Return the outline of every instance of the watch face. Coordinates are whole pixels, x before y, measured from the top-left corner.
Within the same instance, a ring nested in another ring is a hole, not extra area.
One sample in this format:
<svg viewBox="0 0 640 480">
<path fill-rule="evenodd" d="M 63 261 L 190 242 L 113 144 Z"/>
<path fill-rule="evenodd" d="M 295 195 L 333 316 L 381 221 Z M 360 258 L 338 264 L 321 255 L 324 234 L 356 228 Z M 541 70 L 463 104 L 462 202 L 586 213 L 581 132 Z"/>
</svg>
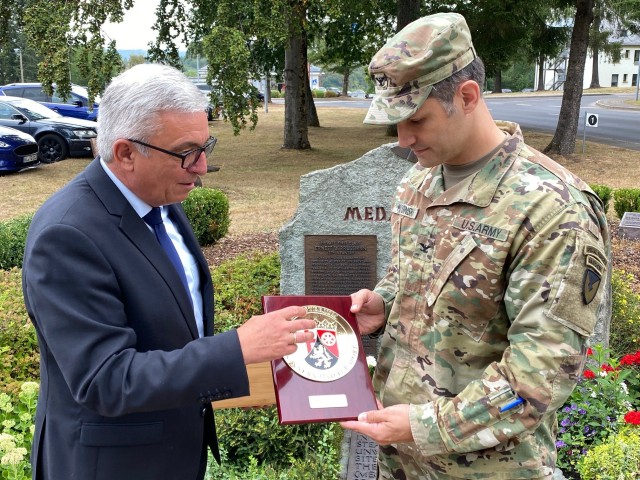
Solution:
<svg viewBox="0 0 640 480">
<path fill-rule="evenodd" d="M 358 340 L 352 327 L 343 317 L 331 309 L 314 305 L 307 305 L 305 318 L 315 319 L 317 327 L 312 331 L 314 335 L 314 340 L 303 343 L 298 343 L 296 352 L 282 358 L 290 368 L 299 375 L 308 379 L 321 382 L 331 382 L 344 376 L 356 365 L 358 354 Z"/>
</svg>

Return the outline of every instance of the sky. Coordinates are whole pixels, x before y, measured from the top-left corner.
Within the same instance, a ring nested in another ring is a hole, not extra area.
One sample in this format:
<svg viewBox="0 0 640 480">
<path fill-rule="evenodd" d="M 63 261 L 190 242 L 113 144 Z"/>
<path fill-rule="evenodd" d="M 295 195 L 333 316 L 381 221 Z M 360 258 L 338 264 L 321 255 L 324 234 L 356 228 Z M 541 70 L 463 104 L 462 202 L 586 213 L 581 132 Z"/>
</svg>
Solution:
<svg viewBox="0 0 640 480">
<path fill-rule="evenodd" d="M 107 35 L 108 39 L 116 40 L 116 49 L 121 50 L 141 49 L 148 50 L 148 43 L 155 39 L 156 33 L 151 27 L 155 21 L 155 10 L 160 0 L 135 0 L 133 8 L 127 11 L 124 16 L 123 22 L 118 24 L 106 23 L 102 28 L 103 32 Z"/>
</svg>

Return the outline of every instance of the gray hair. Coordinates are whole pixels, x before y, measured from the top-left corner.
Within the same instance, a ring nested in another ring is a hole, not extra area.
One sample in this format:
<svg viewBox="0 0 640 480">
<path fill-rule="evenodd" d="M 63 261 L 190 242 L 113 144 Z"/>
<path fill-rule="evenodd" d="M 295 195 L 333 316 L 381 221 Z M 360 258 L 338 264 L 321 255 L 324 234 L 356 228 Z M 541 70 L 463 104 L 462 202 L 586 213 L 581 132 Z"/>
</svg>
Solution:
<svg viewBox="0 0 640 480">
<path fill-rule="evenodd" d="M 449 77 L 435 84 L 434 84 L 430 97 L 438 100 L 449 117 L 456 111 L 453 99 L 459 85 L 468 80 L 474 80 L 480 87 L 482 92 L 485 80 L 485 69 L 482 60 L 477 56 L 472 62 Z"/>
<path fill-rule="evenodd" d="M 186 113 L 205 112 L 208 102 L 204 94 L 181 72 L 173 67 L 157 64 L 139 64 L 115 77 L 107 87 L 102 97 L 99 108 L 97 147 L 101 158 L 108 163 L 113 159 L 112 147 L 115 141 L 122 138 L 133 138 L 146 142 L 161 128 L 156 115 L 162 112 L 173 112 Z M 147 148 L 136 144 L 136 148 L 144 155 L 148 154 Z"/>
</svg>

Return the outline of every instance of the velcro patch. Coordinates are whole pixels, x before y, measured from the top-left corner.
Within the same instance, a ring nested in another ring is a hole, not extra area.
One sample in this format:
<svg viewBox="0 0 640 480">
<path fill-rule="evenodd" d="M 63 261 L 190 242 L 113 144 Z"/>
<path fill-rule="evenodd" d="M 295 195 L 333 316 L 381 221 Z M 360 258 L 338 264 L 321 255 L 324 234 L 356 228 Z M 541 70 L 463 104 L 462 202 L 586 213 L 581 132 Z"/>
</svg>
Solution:
<svg viewBox="0 0 640 480">
<path fill-rule="evenodd" d="M 507 241 L 509 234 L 508 230 L 487 224 L 482 223 L 474 220 L 460 217 L 455 217 L 453 223 L 453 227 L 463 230 L 470 231 L 477 234 L 502 241 Z"/>
<path fill-rule="evenodd" d="M 418 212 L 418 208 L 416 207 L 404 204 L 397 204 L 393 206 L 392 212 L 399 215 L 414 219 L 417 217 Z"/>
<path fill-rule="evenodd" d="M 582 298 L 585 305 L 589 305 L 593 301 L 598 291 L 599 287 L 601 283 L 601 275 L 589 267 L 585 271 L 583 276 L 582 293 Z"/>
</svg>

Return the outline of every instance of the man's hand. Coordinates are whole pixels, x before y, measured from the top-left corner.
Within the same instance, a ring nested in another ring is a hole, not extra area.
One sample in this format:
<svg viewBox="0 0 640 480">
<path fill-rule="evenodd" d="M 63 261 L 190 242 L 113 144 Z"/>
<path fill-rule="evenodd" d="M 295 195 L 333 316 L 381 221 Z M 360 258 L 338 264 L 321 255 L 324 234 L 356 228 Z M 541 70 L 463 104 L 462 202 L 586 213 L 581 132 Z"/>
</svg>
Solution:
<svg viewBox="0 0 640 480">
<path fill-rule="evenodd" d="M 315 320 L 305 319 L 306 311 L 304 307 L 291 306 L 279 310 L 273 311 L 263 315 L 253 316 L 237 329 L 239 339 L 244 359 L 246 365 L 273 360 L 294 353 L 297 348 L 297 344 L 313 340 L 314 334 L 308 330 L 316 328 Z"/>
<path fill-rule="evenodd" d="M 380 410 L 361 413 L 358 417 L 358 421 L 352 421 L 340 422 L 341 426 L 346 429 L 351 429 L 369 437 L 381 445 L 387 445 L 393 443 L 400 443 L 413 442 L 413 438 L 410 425 L 408 404 L 398 404 Z"/>
<path fill-rule="evenodd" d="M 351 294 L 352 307 L 351 305 L 351 312 L 355 314 L 358 322 L 359 329 L 361 334 L 368 334 L 375 331 L 384 325 L 385 321 L 385 309 L 384 302 L 381 296 L 367 289 L 363 289 Z"/>
</svg>

